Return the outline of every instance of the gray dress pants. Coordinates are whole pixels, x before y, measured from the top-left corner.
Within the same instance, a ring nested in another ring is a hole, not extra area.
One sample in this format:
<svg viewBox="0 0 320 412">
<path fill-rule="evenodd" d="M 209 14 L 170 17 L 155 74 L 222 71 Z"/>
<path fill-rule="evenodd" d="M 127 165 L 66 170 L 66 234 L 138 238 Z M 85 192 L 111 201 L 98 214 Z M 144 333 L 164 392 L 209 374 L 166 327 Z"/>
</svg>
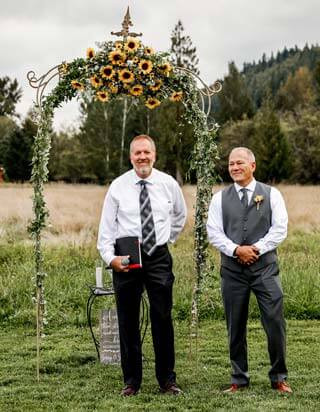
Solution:
<svg viewBox="0 0 320 412">
<path fill-rule="evenodd" d="M 259 306 L 261 317 L 261 321 L 267 336 L 269 357 L 270 357 L 271 368 L 269 372 L 270 381 L 281 381 L 287 378 L 287 370 L 285 361 L 286 347 L 286 326 L 283 313 L 283 295 L 278 272 L 278 265 L 273 263 L 256 272 L 251 272 L 248 268 L 244 266 L 242 272 L 234 272 L 225 267 L 221 267 L 221 287 L 228 332 L 230 357 L 232 370 L 231 383 L 243 385 L 249 384 L 248 362 L 247 355 L 247 327 L 249 300 L 251 290 L 255 295 Z"/>
</svg>

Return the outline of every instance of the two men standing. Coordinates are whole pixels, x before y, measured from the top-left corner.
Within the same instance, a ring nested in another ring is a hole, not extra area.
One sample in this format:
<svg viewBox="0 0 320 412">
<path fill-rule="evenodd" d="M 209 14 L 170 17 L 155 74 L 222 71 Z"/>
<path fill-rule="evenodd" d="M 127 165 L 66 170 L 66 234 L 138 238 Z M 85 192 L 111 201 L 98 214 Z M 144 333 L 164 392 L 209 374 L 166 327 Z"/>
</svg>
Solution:
<svg viewBox="0 0 320 412">
<path fill-rule="evenodd" d="M 177 386 L 174 368 L 174 336 L 171 316 L 173 275 L 172 270 L 172 259 L 166 243 L 176 240 L 184 225 L 186 217 L 186 208 L 181 189 L 172 177 L 153 168 L 156 152 L 154 141 L 148 135 L 141 135 L 134 138 L 130 146 L 130 158 L 133 168 L 113 181 L 105 198 L 99 229 L 98 248 L 104 261 L 113 268 L 113 279 L 118 313 L 122 369 L 125 387 L 121 393 L 125 396 L 135 395 L 140 387 L 142 376 L 141 344 L 139 330 L 139 311 L 142 291 L 145 287 L 149 296 L 152 335 L 155 354 L 156 376 L 162 393 L 179 394 L 182 390 Z M 249 385 L 246 333 L 250 292 L 254 291 L 260 308 L 262 323 L 267 335 L 271 368 L 269 374 L 272 387 L 281 392 L 291 393 L 291 387 L 286 383 L 287 373 L 285 358 L 285 322 L 283 314 L 283 295 L 279 278 L 276 248 L 286 238 L 288 217 L 283 199 L 279 190 L 256 181 L 253 176 L 256 167 L 254 155 L 249 149 L 240 147 L 233 150 L 229 158 L 229 172 L 234 184 L 215 194 L 210 205 L 207 226 L 209 242 L 221 252 L 221 288 L 227 323 L 232 371 L 231 386 L 225 391 L 232 393 Z M 116 256 L 114 246 L 117 238 L 136 235 L 142 244 L 142 268 L 130 270 L 124 260 L 125 256 Z"/>
</svg>

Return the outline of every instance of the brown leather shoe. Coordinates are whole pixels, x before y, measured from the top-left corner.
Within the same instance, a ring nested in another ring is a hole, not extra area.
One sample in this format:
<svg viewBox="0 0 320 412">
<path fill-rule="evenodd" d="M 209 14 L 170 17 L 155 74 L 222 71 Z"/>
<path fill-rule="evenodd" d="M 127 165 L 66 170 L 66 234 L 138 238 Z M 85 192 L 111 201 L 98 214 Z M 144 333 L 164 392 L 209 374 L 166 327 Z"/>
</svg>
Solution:
<svg viewBox="0 0 320 412">
<path fill-rule="evenodd" d="M 122 389 L 121 394 L 123 396 L 132 396 L 137 394 L 138 390 L 134 386 L 130 385 L 127 385 Z"/>
<path fill-rule="evenodd" d="M 179 395 L 183 394 L 183 391 L 178 387 L 176 383 L 172 382 L 174 383 L 169 383 L 164 386 L 165 387 L 160 387 L 160 392 L 164 394 L 173 395 Z"/>
<path fill-rule="evenodd" d="M 232 383 L 231 386 L 226 389 L 223 390 L 223 393 L 234 393 L 240 390 L 242 390 L 247 388 L 250 386 L 247 384 L 236 384 Z"/>
<path fill-rule="evenodd" d="M 285 393 L 289 394 L 293 393 L 293 392 L 289 384 L 285 381 L 280 381 L 276 382 L 271 382 L 271 384 L 272 388 L 276 390 L 281 393 Z"/>
</svg>

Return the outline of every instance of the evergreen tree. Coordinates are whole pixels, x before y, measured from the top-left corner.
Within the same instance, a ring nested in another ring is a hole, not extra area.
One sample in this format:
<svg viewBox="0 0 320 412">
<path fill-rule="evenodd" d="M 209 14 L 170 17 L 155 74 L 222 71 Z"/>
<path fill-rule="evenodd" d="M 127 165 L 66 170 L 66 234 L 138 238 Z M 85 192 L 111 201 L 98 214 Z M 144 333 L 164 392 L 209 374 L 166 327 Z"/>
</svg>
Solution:
<svg viewBox="0 0 320 412">
<path fill-rule="evenodd" d="M 320 121 L 319 112 L 317 107 L 310 107 L 301 110 L 296 114 L 288 112 L 283 116 L 283 120 L 287 133 L 292 152 L 292 157 L 293 169 L 290 178 L 291 181 L 295 183 L 310 184 L 319 184 L 320 180 Z"/>
<path fill-rule="evenodd" d="M 166 102 L 160 106 L 156 112 L 151 114 L 151 129 L 159 141 L 158 148 L 158 157 L 157 166 L 174 176 L 181 186 L 184 182 L 189 166 L 190 157 L 194 143 L 192 129 L 187 125 L 179 126 L 184 109 L 183 105 L 179 103 Z M 183 67 L 190 70 L 197 75 L 199 75 L 198 63 L 199 61 L 196 54 L 196 47 L 193 46 L 191 38 L 184 33 L 183 23 L 179 20 L 171 34 L 171 58 L 174 64 L 179 67 Z"/>
<path fill-rule="evenodd" d="M 236 121 L 245 117 L 251 118 L 254 115 L 253 104 L 248 92 L 247 87 L 242 76 L 239 72 L 234 62 L 229 63 L 229 71 L 228 75 L 224 77 L 222 91 L 218 94 L 217 99 L 219 102 L 219 109 L 215 116 L 217 120 L 220 124 L 223 124 L 230 120 Z"/>
<path fill-rule="evenodd" d="M 54 133 L 52 136 L 50 160 L 49 161 L 49 172 L 50 180 L 61 181 L 76 183 L 82 182 L 84 183 L 97 181 L 96 176 L 89 173 L 85 161 L 85 154 L 83 149 L 80 144 L 78 132 L 74 130 L 69 130 L 67 131 L 63 131 L 57 134 Z"/>
<path fill-rule="evenodd" d="M 10 118 L 6 116 L 0 116 L 0 166 L 2 166 L 4 161 L 5 153 L 7 149 L 11 135 L 17 127 L 17 124 Z"/>
<path fill-rule="evenodd" d="M 264 104 L 261 109 L 254 118 L 254 130 L 252 142 L 252 146 L 256 157 L 257 167 L 256 175 L 259 180 L 266 182 L 279 182 L 289 177 L 290 176 L 291 168 L 290 148 L 286 137 L 281 129 L 280 121 L 269 98 Z"/>
<path fill-rule="evenodd" d="M 21 181 L 21 182 L 29 180 L 31 176 L 32 164 L 32 156 L 33 140 L 38 128 L 28 115 L 21 126 L 23 127 L 16 127 L 14 131 L 10 135 L 4 155 L 3 163 L 9 180 L 16 181 Z"/>
<path fill-rule="evenodd" d="M 316 97 L 316 102 L 319 106 L 320 104 L 320 60 L 318 61 L 317 62 L 315 68 L 313 72 L 313 77 L 315 85 Z"/>
<path fill-rule="evenodd" d="M 297 108 L 301 108 L 306 107 L 315 103 L 316 97 L 313 79 L 310 70 L 306 67 L 301 67 L 292 75 L 290 74 L 286 82 L 279 90 L 275 99 L 276 104 L 276 108 L 284 111 L 288 110 L 292 111 Z"/>
<path fill-rule="evenodd" d="M 199 76 L 199 71 L 198 67 L 199 60 L 196 54 L 196 47 L 193 46 L 192 41 L 190 37 L 184 34 L 184 28 L 182 22 L 179 20 L 171 34 L 171 56 L 174 64 L 179 67 L 183 67 L 189 69 Z"/>
<path fill-rule="evenodd" d="M 20 88 L 16 79 L 12 80 L 7 76 L 0 78 L 0 116 L 7 116 L 16 115 L 15 111 L 15 107 L 17 103 L 18 103 L 22 96 L 22 89 Z"/>
<path fill-rule="evenodd" d="M 136 100 L 128 99 L 126 107 L 124 98 L 110 101 L 107 105 L 97 101 L 84 101 L 81 106 L 82 116 L 82 123 L 78 137 L 83 156 L 82 155 L 83 170 L 85 170 L 87 176 L 92 176 L 93 180 L 102 183 L 113 180 L 117 176 L 127 170 L 131 167 L 129 160 L 129 143 L 135 135 L 148 133 L 150 126 L 148 121 L 149 117 L 149 110 L 141 103 Z M 126 110 L 126 114 L 124 119 L 124 110 Z"/>
</svg>

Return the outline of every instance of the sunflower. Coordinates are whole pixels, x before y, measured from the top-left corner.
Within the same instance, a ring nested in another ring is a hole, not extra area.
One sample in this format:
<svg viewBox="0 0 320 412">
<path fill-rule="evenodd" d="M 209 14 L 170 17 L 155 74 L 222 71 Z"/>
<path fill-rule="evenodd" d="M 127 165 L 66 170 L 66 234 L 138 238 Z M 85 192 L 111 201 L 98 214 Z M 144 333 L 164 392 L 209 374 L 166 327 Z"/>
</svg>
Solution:
<svg viewBox="0 0 320 412">
<path fill-rule="evenodd" d="M 103 78 L 110 79 L 114 76 L 115 72 L 113 69 L 114 68 L 110 65 L 106 66 L 105 66 L 100 69 L 100 72 Z"/>
<path fill-rule="evenodd" d="M 66 75 L 68 71 L 68 64 L 65 62 L 64 62 L 59 66 L 58 71 L 59 69 L 59 74 L 62 75 Z"/>
<path fill-rule="evenodd" d="M 118 50 L 112 50 L 108 55 L 109 60 L 110 60 L 113 65 L 116 65 L 125 61 L 126 57 L 126 55 L 120 51 Z"/>
<path fill-rule="evenodd" d="M 160 105 L 161 103 L 158 99 L 151 97 L 147 99 L 145 105 L 147 107 L 150 109 L 153 109 Z"/>
<path fill-rule="evenodd" d="M 138 63 L 139 62 L 139 58 L 138 57 L 134 57 L 132 61 L 135 63 Z"/>
<path fill-rule="evenodd" d="M 116 85 L 113 84 L 109 87 L 110 93 L 115 94 L 117 94 L 119 89 L 118 88 Z"/>
<path fill-rule="evenodd" d="M 71 83 L 71 84 L 74 89 L 83 90 L 84 90 L 84 85 L 80 82 L 76 80 L 72 80 Z"/>
<path fill-rule="evenodd" d="M 86 55 L 88 59 L 90 59 L 94 57 L 95 56 L 95 52 L 93 48 L 88 48 L 86 52 Z"/>
<path fill-rule="evenodd" d="M 160 65 L 159 69 L 160 67 L 160 71 L 161 70 L 168 76 L 171 70 L 172 70 L 172 65 L 171 67 L 170 63 L 166 62 L 164 64 Z"/>
<path fill-rule="evenodd" d="M 137 85 L 133 86 L 130 90 L 130 94 L 134 96 L 140 96 L 143 92 L 143 87 L 140 85 Z"/>
<path fill-rule="evenodd" d="M 145 47 L 144 52 L 146 55 L 153 55 L 154 53 L 154 49 L 150 47 Z"/>
<path fill-rule="evenodd" d="M 157 79 L 153 85 L 149 87 L 151 89 L 149 90 L 155 91 L 159 90 L 162 84 L 162 81 L 158 79 Z"/>
<path fill-rule="evenodd" d="M 119 72 L 119 80 L 123 82 L 124 83 L 132 83 L 130 82 L 134 81 L 134 74 L 130 71 L 128 69 L 124 69 Z"/>
<path fill-rule="evenodd" d="M 181 101 L 183 96 L 183 92 L 181 91 L 177 92 L 173 92 L 169 98 L 172 101 L 176 102 Z"/>
<path fill-rule="evenodd" d="M 134 52 L 135 51 L 139 48 L 140 44 L 139 40 L 136 39 L 132 37 L 128 37 L 124 47 L 125 47 L 126 51 L 130 52 Z"/>
<path fill-rule="evenodd" d="M 96 75 L 92 76 L 94 77 L 91 77 L 90 81 L 93 87 L 97 88 L 102 85 L 102 82 L 100 78 Z"/>
<path fill-rule="evenodd" d="M 98 91 L 96 94 L 97 99 L 101 101 L 102 102 L 107 102 L 109 100 L 109 96 L 108 92 L 104 91 Z"/>
<path fill-rule="evenodd" d="M 116 41 L 115 44 L 116 49 L 121 50 L 123 49 L 123 42 L 121 41 Z"/>
<path fill-rule="evenodd" d="M 139 64 L 139 67 L 142 73 L 147 74 L 148 74 L 152 71 L 153 65 L 151 61 L 149 60 L 141 60 Z"/>
</svg>

